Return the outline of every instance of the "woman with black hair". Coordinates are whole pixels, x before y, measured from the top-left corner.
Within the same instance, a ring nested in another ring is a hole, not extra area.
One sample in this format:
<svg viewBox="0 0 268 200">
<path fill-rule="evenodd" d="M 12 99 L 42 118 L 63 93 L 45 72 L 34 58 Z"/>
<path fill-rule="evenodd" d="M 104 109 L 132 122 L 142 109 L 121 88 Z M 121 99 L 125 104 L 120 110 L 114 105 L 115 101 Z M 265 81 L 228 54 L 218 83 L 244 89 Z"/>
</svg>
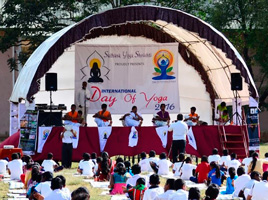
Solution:
<svg viewBox="0 0 268 200">
<path fill-rule="evenodd" d="M 98 166 L 98 169 L 95 175 L 97 177 L 96 180 L 99 181 L 109 181 L 110 179 L 110 175 L 112 170 L 113 172 L 112 162 L 109 158 L 109 156 L 107 152 L 102 152 L 102 156 L 101 154 L 102 159 Z"/>
<path fill-rule="evenodd" d="M 256 171 L 260 173 L 261 174 L 263 174 L 263 166 L 264 162 L 266 164 L 268 164 L 268 160 L 259 159 L 258 156 L 259 158 L 259 154 L 256 152 L 255 151 L 252 155 L 252 160 L 248 167 L 248 174 L 249 174 L 254 171 Z"/>
<path fill-rule="evenodd" d="M 120 163 L 117 164 L 116 168 L 116 172 L 111 176 L 109 188 L 111 188 L 111 190 L 110 194 L 112 195 L 119 194 L 124 194 L 123 187 L 126 188 L 126 184 L 127 178 L 126 173 L 126 169 L 124 164 L 120 162 Z"/>
<path fill-rule="evenodd" d="M 224 173 L 221 171 L 219 165 L 218 166 L 215 162 L 211 162 L 210 164 L 211 170 L 208 175 L 208 183 L 210 183 L 210 182 L 219 186 L 221 186 L 222 182 L 221 180 L 225 177 Z"/>
<path fill-rule="evenodd" d="M 216 200 L 218 196 L 219 192 L 219 186 L 215 184 L 211 184 L 207 189 L 205 193 L 206 196 L 204 200 Z"/>
<path fill-rule="evenodd" d="M 222 191 L 221 194 L 233 194 L 234 190 L 234 180 L 235 180 L 239 177 L 236 174 L 235 168 L 233 167 L 231 167 L 228 169 L 229 175 L 228 179 L 227 177 L 226 186 L 226 191 Z"/>
<path fill-rule="evenodd" d="M 188 200 L 199 200 L 201 197 L 200 191 L 197 187 L 193 187 L 189 189 L 189 191 Z"/>
</svg>

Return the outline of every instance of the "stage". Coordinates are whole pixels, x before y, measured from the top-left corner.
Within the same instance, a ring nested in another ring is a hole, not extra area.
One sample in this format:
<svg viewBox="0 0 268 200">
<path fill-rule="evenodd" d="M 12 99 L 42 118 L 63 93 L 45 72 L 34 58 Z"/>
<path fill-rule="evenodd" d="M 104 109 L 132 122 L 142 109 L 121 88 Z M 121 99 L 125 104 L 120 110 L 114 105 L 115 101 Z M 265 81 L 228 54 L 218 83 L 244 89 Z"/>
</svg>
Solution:
<svg viewBox="0 0 268 200">
<path fill-rule="evenodd" d="M 170 149 L 172 141 L 172 133 L 168 132 L 168 140 L 166 149 L 163 147 L 160 139 L 156 132 L 155 127 L 136 127 L 138 134 L 138 144 L 134 147 L 129 147 L 128 144 L 131 127 L 112 127 L 112 132 L 107 141 L 104 151 L 108 152 L 110 156 L 120 155 L 129 156 L 133 156 L 139 154 L 144 151 L 148 154 L 150 150 L 155 150 L 158 155 L 162 152 L 168 153 Z M 213 149 L 214 148 L 218 148 L 219 152 L 222 153 L 222 146 L 218 126 L 196 126 L 192 128 L 195 138 L 197 146 L 197 151 L 187 142 L 186 149 L 186 153 L 200 157 L 203 155 L 210 155 Z M 72 161 L 78 161 L 82 159 L 82 154 L 86 152 L 90 153 L 95 152 L 100 156 L 100 148 L 98 131 L 98 127 L 80 127 L 79 140 L 77 149 L 73 149 L 73 154 Z M 61 152 L 62 142 L 60 136 L 63 127 L 54 127 L 51 132 L 43 148 L 42 153 L 37 153 L 33 156 L 32 156 L 35 161 L 41 161 L 47 157 L 47 153 L 52 152 L 54 156 L 54 160 L 61 160 Z M 5 145 L 13 145 L 18 148 L 19 138 L 19 132 L 16 133 L 8 138 L 0 144 L 0 149 Z M 232 133 L 236 134 L 241 131 L 241 126 L 225 126 L 225 131 L 230 134 Z"/>
</svg>

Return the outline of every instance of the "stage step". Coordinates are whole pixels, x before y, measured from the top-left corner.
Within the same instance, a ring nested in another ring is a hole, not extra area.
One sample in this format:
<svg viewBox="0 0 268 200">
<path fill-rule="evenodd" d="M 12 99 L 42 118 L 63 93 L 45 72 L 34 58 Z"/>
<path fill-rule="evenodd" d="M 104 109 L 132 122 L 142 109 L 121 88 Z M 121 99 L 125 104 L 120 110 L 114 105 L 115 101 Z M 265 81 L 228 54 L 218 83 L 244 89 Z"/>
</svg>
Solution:
<svg viewBox="0 0 268 200">
<path fill-rule="evenodd" d="M 225 133 L 226 136 L 237 136 L 235 137 L 240 136 L 242 137 L 244 135 L 240 133 Z"/>
<path fill-rule="evenodd" d="M 238 147 L 230 147 L 232 148 L 226 148 L 230 151 L 231 150 L 244 150 L 244 148 Z"/>
<path fill-rule="evenodd" d="M 245 142 L 241 141 L 225 141 L 226 144 L 243 144 Z"/>
</svg>

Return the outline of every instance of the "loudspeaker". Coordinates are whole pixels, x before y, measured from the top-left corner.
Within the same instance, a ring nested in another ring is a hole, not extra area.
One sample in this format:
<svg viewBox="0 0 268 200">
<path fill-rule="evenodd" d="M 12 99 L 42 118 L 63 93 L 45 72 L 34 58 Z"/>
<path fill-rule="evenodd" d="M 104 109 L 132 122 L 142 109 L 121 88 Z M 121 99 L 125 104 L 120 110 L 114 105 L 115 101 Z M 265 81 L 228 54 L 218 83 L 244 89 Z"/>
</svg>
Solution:
<svg viewBox="0 0 268 200">
<path fill-rule="evenodd" d="M 242 78 L 240 74 L 241 73 L 231 73 L 231 90 L 242 90 Z"/>
<path fill-rule="evenodd" d="M 47 73 L 45 77 L 45 87 L 46 91 L 57 91 L 57 73 Z"/>
<path fill-rule="evenodd" d="M 40 110 L 38 118 L 38 126 L 62 126 L 62 112 L 41 112 Z"/>
</svg>

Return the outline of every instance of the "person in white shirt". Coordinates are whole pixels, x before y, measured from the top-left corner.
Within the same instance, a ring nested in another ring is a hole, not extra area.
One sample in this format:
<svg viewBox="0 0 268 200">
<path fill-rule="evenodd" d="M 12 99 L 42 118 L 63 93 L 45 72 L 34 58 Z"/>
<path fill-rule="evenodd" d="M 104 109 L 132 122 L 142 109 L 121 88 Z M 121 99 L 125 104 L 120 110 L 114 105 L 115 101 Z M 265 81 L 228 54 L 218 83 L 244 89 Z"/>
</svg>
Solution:
<svg viewBox="0 0 268 200">
<path fill-rule="evenodd" d="M 72 160 L 72 152 L 73 148 L 72 144 L 73 142 L 72 138 L 75 137 L 76 137 L 76 132 L 72 129 L 72 125 L 65 125 L 65 127 L 62 133 L 61 132 L 62 146 L 62 166 L 65 168 L 71 168 Z"/>
<path fill-rule="evenodd" d="M 241 164 L 237 159 L 237 155 L 234 153 L 231 154 L 231 160 L 227 163 L 226 167 L 227 165 L 227 170 L 231 167 L 235 168 L 235 171 L 237 171 L 238 167 L 242 165 Z"/>
<path fill-rule="evenodd" d="M 185 181 L 179 178 L 180 179 L 175 180 L 174 186 L 176 191 L 173 195 L 170 196 L 169 200 L 188 200 L 188 192 L 186 190 L 186 186 Z"/>
<path fill-rule="evenodd" d="M 212 156 L 211 154 L 208 158 L 208 161 L 209 163 L 214 162 L 217 164 L 218 164 L 221 158 L 219 154 L 218 153 L 218 149 L 216 148 L 214 148 L 212 152 Z"/>
<path fill-rule="evenodd" d="M 189 189 L 189 193 L 188 198 L 190 200 L 197 200 L 201 199 L 201 197 L 200 190 L 196 187 L 192 187 Z"/>
<path fill-rule="evenodd" d="M 193 176 L 193 170 L 196 169 L 196 165 L 193 165 L 192 163 L 192 159 L 189 157 L 188 157 L 185 159 L 185 163 L 182 165 L 181 170 L 181 179 L 186 180 L 190 180 L 190 177 Z"/>
<path fill-rule="evenodd" d="M 174 185 L 175 181 L 174 179 L 167 179 L 166 184 L 165 182 L 164 191 L 166 191 L 162 194 L 161 194 L 154 199 L 156 200 L 169 200 L 171 196 L 175 193 L 175 189 Z"/>
<path fill-rule="evenodd" d="M 260 182 L 261 178 L 260 178 L 261 176 L 259 172 L 254 171 L 250 174 L 251 180 L 248 182 L 247 182 L 243 190 L 244 192 L 244 196 L 246 200 L 249 194 L 251 189 L 252 189 L 253 185 L 254 185 L 259 182 Z"/>
<path fill-rule="evenodd" d="M 93 174 L 94 169 L 94 165 L 95 166 L 93 162 L 90 159 L 90 154 L 88 153 L 86 153 L 82 156 L 84 156 L 84 160 L 79 164 L 79 168 L 78 172 L 82 174 L 82 175 L 86 175 L 90 177 L 93 177 L 94 173 Z"/>
<path fill-rule="evenodd" d="M 155 172 L 159 175 L 168 175 L 169 173 L 169 167 L 171 167 L 173 163 L 168 160 L 165 152 L 162 152 L 159 157 L 161 159 L 158 162 L 157 166 L 156 164 L 157 170 Z"/>
<path fill-rule="evenodd" d="M 153 167 L 152 169 L 151 164 L 153 164 L 153 163 L 157 165 L 158 165 L 159 159 L 160 158 L 155 157 L 156 153 L 154 150 L 151 150 L 149 153 L 148 164 L 149 162 L 148 172 L 154 172 Z"/>
<path fill-rule="evenodd" d="M 231 159 L 230 154 L 229 156 L 229 151 L 226 149 L 223 150 L 223 155 L 221 157 L 219 161 L 219 165 L 222 166 L 226 166 L 227 164 Z"/>
<path fill-rule="evenodd" d="M 180 153 L 178 157 L 176 157 L 180 160 L 178 162 L 174 163 L 173 170 L 174 176 L 180 176 L 181 174 L 181 170 L 182 164 L 183 164 L 185 159 L 185 155 L 184 153 Z"/>
<path fill-rule="evenodd" d="M 52 191 L 43 199 L 46 200 L 71 200 L 70 194 L 69 196 L 65 193 L 62 191 L 63 184 L 62 181 L 59 177 L 56 177 L 52 179 L 51 183 L 51 187 Z"/>
<path fill-rule="evenodd" d="M 71 196 L 71 192 L 70 191 L 66 186 L 66 178 L 64 176 L 60 175 L 57 175 L 59 176 L 55 176 L 61 179 L 62 183 L 62 189 L 61 189 L 67 196 Z"/>
<path fill-rule="evenodd" d="M 82 84 L 82 89 L 79 90 L 76 97 L 77 97 L 76 99 L 76 103 L 78 107 L 78 108 L 82 110 L 84 114 L 84 119 L 87 124 L 87 115 L 89 106 L 90 94 L 89 89 L 87 89 L 87 83 L 85 80 Z"/>
<path fill-rule="evenodd" d="M 51 189 L 51 182 L 53 178 L 53 174 L 52 173 L 47 171 L 42 174 L 42 178 L 41 183 L 38 184 L 34 189 L 33 195 L 36 199 L 45 198 L 49 195 L 52 190 Z"/>
<path fill-rule="evenodd" d="M 90 199 L 90 195 L 88 189 L 85 187 L 80 187 L 78 188 L 71 193 L 71 196 L 72 200 L 79 200 L 83 199 L 84 200 L 88 200 Z"/>
<path fill-rule="evenodd" d="M 136 126 L 141 126 L 141 125 L 143 121 L 142 115 L 136 111 L 138 111 L 138 110 L 136 106 L 133 106 L 131 112 L 126 114 L 120 118 L 120 120 L 124 120 L 123 125 L 127 127 Z"/>
<path fill-rule="evenodd" d="M 141 172 L 148 172 L 149 170 L 150 164 L 147 158 L 146 159 L 146 154 L 147 153 L 143 152 L 139 155 L 141 156 L 141 160 L 139 161 L 139 165 L 141 168 Z"/>
<path fill-rule="evenodd" d="M 205 192 L 205 196 L 206 195 L 204 199 L 205 200 L 213 200 L 217 199 L 217 198 L 219 194 L 219 186 L 216 184 L 211 184 L 211 186 L 210 184 Z"/>
<path fill-rule="evenodd" d="M 160 182 L 159 176 L 156 174 L 154 174 L 150 176 L 150 178 L 149 182 L 151 186 L 144 192 L 143 200 L 154 200 L 158 195 L 159 197 L 159 195 L 164 193 L 164 189 L 163 188 L 159 186 Z"/>
<path fill-rule="evenodd" d="M 254 184 L 252 188 L 249 195 L 248 196 L 247 200 L 267 200 L 268 194 L 268 171 L 267 171 L 263 173 L 262 180 L 262 181 Z"/>
<path fill-rule="evenodd" d="M 249 151 L 249 157 L 243 159 L 242 164 L 245 168 L 245 172 L 248 172 L 248 167 L 252 161 L 253 159 L 252 158 L 252 154 L 256 151 L 251 151 L 253 150 Z"/>
<path fill-rule="evenodd" d="M 149 185 L 149 181 L 147 177 L 148 176 L 144 176 L 140 174 L 141 172 L 141 168 L 138 164 L 134 164 L 131 169 L 133 174 L 133 176 L 127 179 L 126 183 L 127 187 L 128 188 L 136 186 L 137 179 L 142 178 L 146 179 L 145 180 L 145 186 L 148 186 Z"/>
<path fill-rule="evenodd" d="M 238 177 L 234 182 L 234 188 L 235 190 L 233 194 L 234 197 L 238 197 L 240 192 L 250 180 L 250 176 L 246 174 L 245 175 L 245 171 L 243 167 L 239 167 L 237 170 L 237 173 Z"/>
<path fill-rule="evenodd" d="M 21 173 L 22 175 L 23 173 L 23 165 L 21 159 L 19 159 L 19 157 L 17 153 L 13 153 L 12 156 L 12 161 L 9 162 L 7 166 L 9 174 L 10 174 L 10 178 L 13 180 L 20 180 Z"/>
<path fill-rule="evenodd" d="M 6 174 L 7 172 L 8 158 L 7 156 L 6 158 L 2 159 L 0 159 L 0 174 Z"/>
<path fill-rule="evenodd" d="M 48 153 L 47 158 L 47 159 L 42 162 L 41 166 L 43 167 L 44 171 L 49 171 L 53 173 L 55 168 L 59 166 L 57 164 L 53 159 L 53 155 L 52 153 Z"/>
<path fill-rule="evenodd" d="M 183 116 L 182 114 L 178 114 L 177 116 L 177 120 L 176 122 L 171 124 L 168 130 L 169 132 L 173 131 L 172 152 L 173 163 L 177 162 L 178 150 L 179 152 L 180 153 L 185 153 L 186 141 L 186 136 L 188 132 L 188 127 L 186 123 L 184 122 L 183 121 Z"/>
</svg>

